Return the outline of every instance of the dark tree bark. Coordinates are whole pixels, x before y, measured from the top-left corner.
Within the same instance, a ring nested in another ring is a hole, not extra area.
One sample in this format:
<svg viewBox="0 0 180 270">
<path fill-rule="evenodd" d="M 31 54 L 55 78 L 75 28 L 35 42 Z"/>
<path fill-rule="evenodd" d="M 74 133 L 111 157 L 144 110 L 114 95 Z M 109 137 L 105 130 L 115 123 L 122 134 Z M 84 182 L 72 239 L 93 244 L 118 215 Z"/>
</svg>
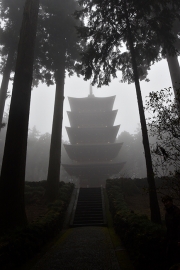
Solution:
<svg viewBox="0 0 180 270">
<path fill-rule="evenodd" d="M 167 55 L 166 58 L 167 60 L 170 73 L 171 81 L 172 81 L 172 85 L 174 90 L 174 94 L 177 102 L 178 108 L 179 113 L 180 111 L 180 80 L 180 67 L 179 63 L 178 58 L 177 56 L 171 56 Z"/>
<path fill-rule="evenodd" d="M 137 67 L 136 58 L 131 30 L 126 7 L 125 6 L 126 19 L 128 35 L 128 42 L 130 50 L 134 77 L 135 84 L 137 97 L 139 111 L 141 126 L 142 131 L 143 143 L 145 154 L 146 165 L 147 173 L 147 179 L 149 187 L 149 197 L 151 213 L 151 220 L 156 223 L 161 223 L 161 219 L 159 206 L 157 196 L 154 177 L 153 169 L 152 165 L 152 161 L 149 143 L 148 135 L 145 117 L 144 112 L 140 86 L 139 79 L 138 71 Z"/>
<path fill-rule="evenodd" d="M 65 52 L 61 59 L 61 64 L 60 64 L 58 69 L 55 74 L 56 86 L 55 102 L 54 109 L 53 121 L 52 130 L 51 141 L 50 150 L 49 163 L 47 181 L 46 197 L 48 201 L 52 201 L 56 199 L 58 195 L 58 190 L 60 174 L 61 154 L 62 131 L 63 112 L 64 92 L 64 91 L 65 69 Z"/>
<path fill-rule="evenodd" d="M 0 181 L 0 229 L 3 230 L 14 229 L 18 227 L 22 227 L 27 224 L 27 220 L 25 212 L 24 195 L 25 173 L 28 127 L 29 115 L 33 68 L 34 52 L 39 4 L 39 0 L 26 0 L 24 11 L 22 24 L 19 43 L 13 88 L 7 131 L 1 174 Z"/>
<path fill-rule="evenodd" d="M 177 55 L 171 55 L 167 54 L 166 57 L 170 74 L 172 85 L 174 92 L 175 98 L 176 100 L 179 113 L 180 116 L 180 67 Z M 173 24 L 173 28 L 172 29 L 173 33 L 178 36 L 180 25 L 180 21 L 177 19 L 176 19 Z M 175 45 L 176 50 L 177 49 L 179 52 L 180 48 L 180 42 L 177 38 L 174 45 Z"/>
<path fill-rule="evenodd" d="M 4 110 L 8 87 L 10 76 L 12 69 L 13 62 L 14 58 L 14 52 L 13 48 L 12 50 L 10 49 L 7 60 L 5 67 L 4 66 L 3 76 L 1 84 L 0 95 L 0 124 L 3 124 L 2 123 Z M 1 129 L 1 125 L 0 126 L 0 131 Z"/>
</svg>

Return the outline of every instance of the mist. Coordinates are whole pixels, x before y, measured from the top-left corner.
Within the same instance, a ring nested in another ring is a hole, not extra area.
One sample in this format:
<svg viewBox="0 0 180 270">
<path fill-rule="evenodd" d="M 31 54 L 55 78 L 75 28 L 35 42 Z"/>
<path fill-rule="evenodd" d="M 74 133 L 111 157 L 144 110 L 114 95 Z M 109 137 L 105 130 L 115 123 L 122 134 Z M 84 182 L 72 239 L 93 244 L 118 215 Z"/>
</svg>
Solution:
<svg viewBox="0 0 180 270">
<path fill-rule="evenodd" d="M 132 134 L 134 133 L 140 121 L 134 84 L 121 83 L 121 74 L 119 71 L 118 77 L 111 82 L 108 86 L 104 86 L 100 88 L 93 86 L 93 94 L 98 97 L 116 95 L 113 109 L 119 109 L 116 117 L 115 124 L 120 124 L 119 134 L 123 131 L 127 131 Z M 30 130 L 34 125 L 41 134 L 48 132 L 51 133 L 52 125 L 54 103 L 55 91 L 55 86 L 48 87 L 44 84 L 41 84 L 32 90 L 29 124 Z M 148 76 L 150 80 L 149 82 L 141 81 L 141 86 L 143 101 L 144 102 L 150 91 L 157 91 L 171 86 L 171 81 L 166 59 L 162 60 L 152 66 Z M 65 93 L 64 106 L 63 121 L 62 140 L 69 140 L 64 126 L 70 126 L 67 113 L 70 109 L 68 101 L 68 97 L 85 97 L 89 94 L 90 82 L 88 81 L 84 81 L 82 77 L 73 76 L 71 77 L 66 76 L 65 85 Z M 7 110 L 11 99 L 6 100 L 6 110 Z M 11 91 L 10 86 L 8 91 Z"/>
<path fill-rule="evenodd" d="M 1 132 L 0 137 L 0 216 L 0 231 L 3 249 L 0 264 L 8 269 L 26 267 L 49 269 L 53 266 L 58 269 L 64 266 L 71 270 L 75 266 L 96 269 L 117 269 L 121 268 L 134 269 L 161 269 L 169 263 L 173 263 L 171 255 L 175 255 L 179 244 L 177 232 L 180 209 L 173 204 L 172 198 L 179 201 L 180 188 L 179 184 L 180 174 L 179 135 L 180 102 L 178 98 L 179 92 L 179 76 L 180 70 L 177 55 L 180 50 L 179 37 L 179 15 L 180 1 L 160 1 L 155 3 L 147 2 L 145 6 L 139 1 L 79 1 L 73 0 L 59 1 L 19 0 L 15 1 L 1 0 L 0 5 L 0 33 L 1 37 L 0 50 L 0 70 L 3 77 L 0 95 Z M 168 195 L 169 206 L 165 205 L 166 210 L 165 223 L 162 217 L 160 203 L 165 202 L 161 194 Z M 176 216 L 172 233 L 167 220 L 172 219 L 172 215 Z M 170 238 L 165 241 L 165 224 L 170 232 Z M 44 254 L 40 251 L 50 243 L 51 249 Z M 165 248 L 165 242 L 171 243 Z M 122 81 L 132 82 L 131 85 Z"/>
<path fill-rule="evenodd" d="M 120 125 L 119 133 L 117 134 L 117 138 L 124 130 L 131 134 L 135 134 L 140 126 L 140 122 L 135 88 L 134 84 L 121 83 L 121 72 L 118 73 L 118 78 L 114 79 L 108 86 L 104 86 L 100 88 L 93 86 L 93 94 L 98 97 L 103 97 L 116 95 L 113 109 L 118 111 L 114 125 Z M 29 132 L 30 134 L 35 126 L 37 131 L 39 131 L 39 136 L 47 133 L 51 134 L 52 128 L 55 92 L 55 85 L 48 87 L 44 84 L 39 84 L 39 86 L 33 88 L 31 95 L 31 102 L 29 124 Z M 65 85 L 65 89 L 64 110 L 63 117 L 62 140 L 65 141 L 69 141 L 69 139 L 65 127 L 70 126 L 67 112 L 70 108 L 68 100 L 68 97 L 87 97 L 90 89 L 90 81 L 86 81 L 81 77 L 74 76 L 70 77 L 66 76 Z M 171 82 L 167 62 L 165 59 L 152 66 L 148 76 L 150 80 L 149 82 L 141 81 L 142 97 L 144 102 L 150 91 L 157 91 L 161 89 L 171 87 Z M 26 179 L 32 179 L 36 180 L 46 179 L 47 175 L 48 159 L 49 154 L 50 138 L 43 147 L 45 156 L 43 160 L 43 174 L 40 165 L 38 170 L 35 171 L 34 176 L 30 174 L 32 166 L 32 160 L 33 160 L 30 148 L 28 145 L 27 156 L 27 160 Z M 132 177 L 136 176 L 141 177 L 145 177 L 146 173 L 143 149 L 143 145 L 139 149 L 139 154 L 143 165 L 141 170 L 137 173 L 134 172 L 128 162 L 121 174 Z M 121 155 L 126 152 L 125 145 L 120 152 L 118 158 L 121 162 L 125 161 Z M 62 160 L 66 160 L 68 162 L 66 151 L 64 151 L 64 147 L 62 147 Z M 7 98 L 5 111 L 8 113 L 11 98 Z M 64 178 L 70 179 L 65 173 L 63 169 L 61 169 Z M 10 83 L 8 91 L 11 93 L 12 83 Z"/>
</svg>

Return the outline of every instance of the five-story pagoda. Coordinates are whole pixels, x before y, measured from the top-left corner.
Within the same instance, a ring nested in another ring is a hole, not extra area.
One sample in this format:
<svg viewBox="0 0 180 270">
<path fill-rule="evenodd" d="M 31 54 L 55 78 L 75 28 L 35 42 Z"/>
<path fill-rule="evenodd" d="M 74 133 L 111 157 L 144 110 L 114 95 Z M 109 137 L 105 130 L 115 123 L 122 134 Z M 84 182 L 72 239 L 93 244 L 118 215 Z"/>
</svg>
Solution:
<svg viewBox="0 0 180 270">
<path fill-rule="evenodd" d="M 67 133 L 69 138 L 70 144 L 64 144 L 64 146 L 70 159 L 72 160 L 72 164 L 62 164 L 69 175 L 78 177 L 80 181 L 80 187 L 99 187 L 105 185 L 105 180 L 111 176 L 120 172 L 124 164 L 122 163 L 113 162 L 113 159 L 116 158 L 123 143 L 114 143 L 120 126 L 118 125 L 114 126 L 114 123 L 117 111 L 112 109 L 114 104 L 115 96 L 105 97 L 95 97 L 92 93 L 92 88 L 90 88 L 90 96 L 83 98 L 78 98 L 68 97 L 71 110 L 67 112 L 69 117 L 70 127 L 66 127 Z"/>
</svg>

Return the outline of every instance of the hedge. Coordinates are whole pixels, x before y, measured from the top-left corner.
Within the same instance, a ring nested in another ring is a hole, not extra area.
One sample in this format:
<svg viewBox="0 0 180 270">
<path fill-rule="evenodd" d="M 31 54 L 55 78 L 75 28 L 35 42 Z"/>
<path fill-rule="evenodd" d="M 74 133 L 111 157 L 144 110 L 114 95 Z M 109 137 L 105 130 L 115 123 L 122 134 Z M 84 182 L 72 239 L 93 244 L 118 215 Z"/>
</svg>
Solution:
<svg viewBox="0 0 180 270">
<path fill-rule="evenodd" d="M 25 228 L 4 236 L 1 240 L 0 249 L 0 269 L 15 269 L 15 267 L 19 267 L 33 257 L 37 253 L 41 251 L 42 247 L 56 235 L 62 229 L 65 213 L 67 209 L 71 196 L 74 186 L 72 183 L 61 183 L 59 193 L 59 199 L 52 203 L 48 205 L 48 210 L 45 215 L 40 217 L 35 221 L 31 223 Z M 40 186 L 40 184 L 35 184 L 35 186 Z M 31 182 L 30 186 L 34 185 Z"/>
<path fill-rule="evenodd" d="M 122 240 L 133 262 L 135 269 L 139 270 L 143 270 L 147 269 L 152 270 L 157 270 L 164 269 L 165 255 L 165 248 L 166 230 L 164 226 L 155 224 L 150 221 L 146 215 L 135 214 L 134 212 L 130 211 L 124 199 L 122 191 L 122 183 L 123 179 L 108 179 L 106 182 L 106 190 L 108 195 L 110 211 L 112 215 L 115 230 Z"/>
</svg>

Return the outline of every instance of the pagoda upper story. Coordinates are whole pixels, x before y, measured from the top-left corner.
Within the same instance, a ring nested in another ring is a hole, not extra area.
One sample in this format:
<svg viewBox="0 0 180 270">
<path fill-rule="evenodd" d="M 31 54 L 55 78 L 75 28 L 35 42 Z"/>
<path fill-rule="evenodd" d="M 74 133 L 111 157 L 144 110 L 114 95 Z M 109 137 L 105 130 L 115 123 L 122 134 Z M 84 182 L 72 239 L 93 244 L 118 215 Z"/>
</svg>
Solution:
<svg viewBox="0 0 180 270">
<path fill-rule="evenodd" d="M 116 158 L 122 146 L 122 143 L 115 143 L 115 141 L 120 125 L 114 125 L 115 118 L 118 110 L 113 110 L 113 107 L 115 96 L 105 97 L 95 97 L 92 93 L 92 89 L 91 87 L 90 96 L 83 98 L 78 98 L 70 97 L 68 98 L 71 110 L 67 112 L 69 117 L 70 127 L 66 127 L 67 133 L 69 138 L 70 144 L 64 144 L 64 146 L 68 155 L 72 161 L 72 164 L 63 164 L 64 167 L 69 174 L 80 178 L 82 187 L 84 182 L 89 186 L 100 186 L 109 177 L 120 172 L 124 164 L 124 163 L 114 163 L 112 159 Z"/>
<path fill-rule="evenodd" d="M 67 111 L 71 127 L 65 127 L 71 144 L 108 143 L 113 143 L 116 137 L 120 126 L 113 126 L 117 112 L 117 110 L 112 111 L 113 104 L 116 96 L 106 97 L 96 97 L 92 94 L 85 98 L 76 98 L 68 97 L 69 100 L 71 111 Z"/>
<path fill-rule="evenodd" d="M 107 111 L 111 111 L 114 103 L 115 97 L 116 96 L 104 97 L 95 97 L 91 92 L 89 96 L 84 98 L 80 98 L 68 97 L 71 109 L 71 112 L 94 112 Z M 83 99 L 83 103 L 82 101 Z"/>
</svg>

